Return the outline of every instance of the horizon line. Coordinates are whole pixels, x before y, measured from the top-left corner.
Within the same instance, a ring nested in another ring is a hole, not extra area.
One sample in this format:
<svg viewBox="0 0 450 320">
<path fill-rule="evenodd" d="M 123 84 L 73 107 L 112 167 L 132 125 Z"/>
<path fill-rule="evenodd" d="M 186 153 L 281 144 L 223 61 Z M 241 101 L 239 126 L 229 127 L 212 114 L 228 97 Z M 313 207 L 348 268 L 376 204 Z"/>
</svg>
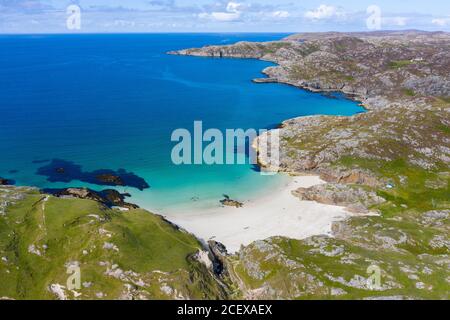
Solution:
<svg viewBox="0 0 450 320">
<path fill-rule="evenodd" d="M 367 33 L 390 32 L 413 32 L 436 33 L 449 33 L 449 31 L 439 30 L 430 31 L 421 29 L 382 29 L 383 30 L 339 31 L 332 30 L 324 31 L 235 31 L 165 31 L 158 31 L 154 32 L 150 31 L 136 31 L 132 32 L 124 31 L 116 31 L 108 32 L 110 31 L 76 32 L 46 32 L 30 33 L 26 32 L 20 33 L 4 33 L 0 32 L 0 36 L 4 36 L 11 35 L 9 36 L 22 35 L 27 36 L 46 35 L 105 35 L 109 34 L 113 35 L 124 34 L 300 34 L 304 34 L 311 33 L 309 34 L 340 33 Z"/>
</svg>

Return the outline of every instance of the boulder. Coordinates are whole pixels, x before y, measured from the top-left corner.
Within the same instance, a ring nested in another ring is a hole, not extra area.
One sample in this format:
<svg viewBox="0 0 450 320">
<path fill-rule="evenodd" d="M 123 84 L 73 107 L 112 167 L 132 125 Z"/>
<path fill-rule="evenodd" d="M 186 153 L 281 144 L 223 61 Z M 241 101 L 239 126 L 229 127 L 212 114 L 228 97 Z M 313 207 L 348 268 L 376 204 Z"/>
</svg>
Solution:
<svg viewBox="0 0 450 320">
<path fill-rule="evenodd" d="M 230 199 L 230 197 L 226 195 L 224 195 L 225 198 L 219 202 L 223 205 L 226 206 L 227 206 L 239 208 L 243 207 L 243 203 L 240 202 L 235 200 Z"/>
</svg>

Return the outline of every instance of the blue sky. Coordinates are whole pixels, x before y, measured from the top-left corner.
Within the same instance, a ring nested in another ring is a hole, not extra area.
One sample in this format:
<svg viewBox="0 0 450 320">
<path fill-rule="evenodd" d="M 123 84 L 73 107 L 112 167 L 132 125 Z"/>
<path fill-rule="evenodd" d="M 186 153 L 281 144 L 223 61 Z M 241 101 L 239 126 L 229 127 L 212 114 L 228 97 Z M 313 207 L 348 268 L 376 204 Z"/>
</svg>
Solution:
<svg viewBox="0 0 450 320">
<path fill-rule="evenodd" d="M 337 31 L 361 31 L 368 30 L 366 21 L 369 16 L 366 9 L 371 5 L 379 6 L 380 14 L 381 29 L 414 29 L 450 31 L 450 0 L 411 0 L 407 1 L 387 0 L 307 0 L 144 0 L 0 0 L 0 33 L 17 33 L 124 32 L 278 32 Z M 80 29 L 72 30 L 67 28 L 67 7 L 73 3 L 80 8 Z"/>
</svg>

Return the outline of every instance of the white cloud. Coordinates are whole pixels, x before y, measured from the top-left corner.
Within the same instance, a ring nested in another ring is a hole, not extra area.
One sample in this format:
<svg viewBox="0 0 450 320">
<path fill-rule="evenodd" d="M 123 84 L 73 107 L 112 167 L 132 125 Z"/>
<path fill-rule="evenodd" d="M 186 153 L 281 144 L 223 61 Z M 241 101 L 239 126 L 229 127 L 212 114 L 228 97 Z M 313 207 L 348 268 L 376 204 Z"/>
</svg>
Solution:
<svg viewBox="0 0 450 320">
<path fill-rule="evenodd" d="M 432 20 L 432 24 L 442 27 L 444 27 L 448 25 L 450 25 L 450 17 L 448 18 L 436 18 Z"/>
<path fill-rule="evenodd" d="M 322 4 L 317 9 L 308 11 L 305 13 L 305 17 L 312 20 L 323 20 L 337 17 L 341 17 L 345 16 L 345 12 L 341 9 L 336 7 Z"/>
<path fill-rule="evenodd" d="M 290 15 L 288 11 L 274 11 L 272 14 L 273 17 L 278 18 L 288 18 Z"/>
<path fill-rule="evenodd" d="M 207 19 L 224 22 L 229 22 L 239 20 L 241 17 L 242 12 L 240 11 L 243 7 L 241 3 L 235 2 L 229 2 L 226 7 L 225 11 L 221 12 L 201 13 L 197 16 L 203 19 Z"/>
<path fill-rule="evenodd" d="M 226 11 L 232 13 L 237 13 L 241 11 L 238 9 L 242 8 L 242 4 L 240 3 L 234 2 L 230 2 L 227 4 Z"/>
<path fill-rule="evenodd" d="M 234 13 L 218 12 L 213 12 L 212 14 L 211 12 L 211 17 L 219 21 L 235 21 L 239 19 L 241 15 L 239 12 Z"/>
</svg>

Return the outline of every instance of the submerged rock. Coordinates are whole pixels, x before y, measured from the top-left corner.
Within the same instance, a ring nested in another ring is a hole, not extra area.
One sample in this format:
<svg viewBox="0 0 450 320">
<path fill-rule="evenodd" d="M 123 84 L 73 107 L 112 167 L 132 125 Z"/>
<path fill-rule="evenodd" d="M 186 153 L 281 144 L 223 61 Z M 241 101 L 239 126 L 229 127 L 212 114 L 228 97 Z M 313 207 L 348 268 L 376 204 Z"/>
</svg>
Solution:
<svg viewBox="0 0 450 320">
<path fill-rule="evenodd" d="M 50 163 L 42 167 L 38 168 L 37 173 L 39 175 L 46 176 L 48 181 L 53 182 L 62 182 L 69 183 L 74 180 L 79 180 L 85 182 L 99 185 L 114 186 L 127 186 L 136 188 L 142 190 L 150 188 L 149 184 L 143 178 L 136 175 L 132 172 L 128 172 L 124 169 L 119 169 L 116 171 L 108 169 L 101 169 L 93 171 L 83 171 L 81 166 L 69 161 L 58 159 L 53 159 Z"/>
<path fill-rule="evenodd" d="M 119 186 L 123 186 L 124 184 L 123 180 L 118 176 L 117 175 L 109 174 L 101 174 L 96 176 L 96 179 L 101 182 L 107 184 L 111 184 Z"/>
</svg>

